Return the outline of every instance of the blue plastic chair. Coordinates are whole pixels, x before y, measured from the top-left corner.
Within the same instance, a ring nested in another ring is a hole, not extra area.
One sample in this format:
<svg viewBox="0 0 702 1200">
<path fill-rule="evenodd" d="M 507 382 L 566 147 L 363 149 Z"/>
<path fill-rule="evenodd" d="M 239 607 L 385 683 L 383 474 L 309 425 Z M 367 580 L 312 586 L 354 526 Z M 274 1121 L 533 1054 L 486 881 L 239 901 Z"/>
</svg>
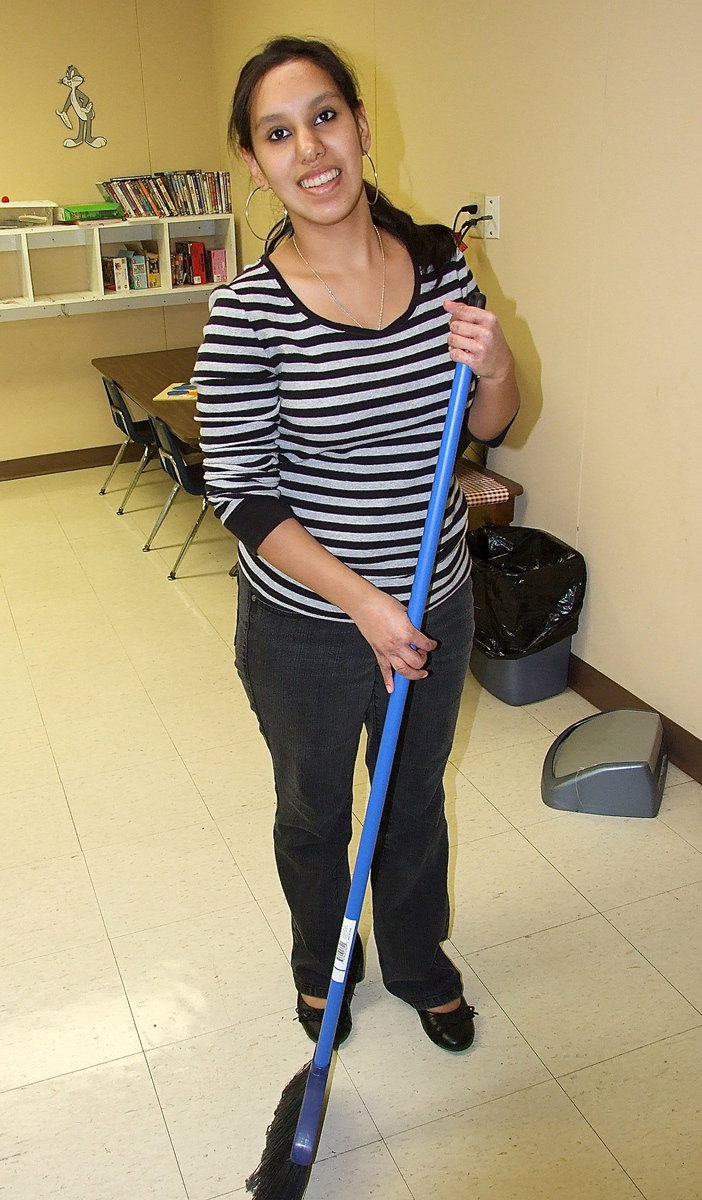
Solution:
<svg viewBox="0 0 702 1200">
<path fill-rule="evenodd" d="M 114 380 L 104 379 L 103 381 L 114 423 L 126 437 L 118 451 L 106 480 L 98 493 L 104 495 L 116 469 L 120 465 L 129 444 L 143 445 L 144 450 L 135 474 L 117 510 L 117 515 L 123 515 L 127 503 L 137 482 L 148 463 L 155 457 L 157 452 L 154 434 L 148 420 L 135 421 L 129 409 L 118 384 Z"/>
<path fill-rule="evenodd" d="M 173 481 L 174 485 L 143 548 L 146 553 L 151 549 L 152 543 L 168 513 L 179 490 L 201 498 L 201 510 L 178 555 L 175 563 L 169 575 L 169 579 L 175 579 L 178 568 L 198 531 L 209 505 L 205 494 L 203 462 L 189 462 L 185 459 L 180 444 L 168 426 L 160 418 L 150 416 L 149 421 L 162 467 Z"/>
</svg>

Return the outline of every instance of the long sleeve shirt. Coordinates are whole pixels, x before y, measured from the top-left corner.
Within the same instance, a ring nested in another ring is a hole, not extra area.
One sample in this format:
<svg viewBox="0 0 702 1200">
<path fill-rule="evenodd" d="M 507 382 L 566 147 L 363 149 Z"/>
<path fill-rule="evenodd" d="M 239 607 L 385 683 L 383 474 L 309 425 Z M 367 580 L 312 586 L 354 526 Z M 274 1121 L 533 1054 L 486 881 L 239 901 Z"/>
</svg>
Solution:
<svg viewBox="0 0 702 1200">
<path fill-rule="evenodd" d="M 259 542 L 280 522 L 291 515 L 345 564 L 405 604 L 409 596 L 454 373 L 447 346 L 448 319 L 443 300 L 464 298 L 476 285 L 462 257 L 458 254 L 438 279 L 435 271 L 415 269 L 415 290 L 406 312 L 381 331 L 341 324 L 321 317 L 304 307 L 266 255 L 213 295 L 210 317 L 194 371 L 207 491 L 218 517 L 240 540 L 239 565 L 256 592 L 269 603 L 300 614 L 345 621 L 346 614 L 265 561 L 256 552 Z M 465 500 L 454 479 L 449 494 L 428 606 L 446 599 L 464 580 L 470 568 L 465 538 L 467 519 Z"/>
</svg>

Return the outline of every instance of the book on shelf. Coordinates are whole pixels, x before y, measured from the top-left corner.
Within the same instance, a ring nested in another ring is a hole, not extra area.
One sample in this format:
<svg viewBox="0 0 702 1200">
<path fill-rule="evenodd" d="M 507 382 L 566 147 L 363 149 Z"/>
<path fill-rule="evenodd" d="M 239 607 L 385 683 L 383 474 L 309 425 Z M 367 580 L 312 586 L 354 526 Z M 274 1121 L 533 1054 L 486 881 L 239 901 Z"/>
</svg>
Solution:
<svg viewBox="0 0 702 1200">
<path fill-rule="evenodd" d="M 114 273 L 115 289 L 118 292 L 129 291 L 129 280 L 127 260 L 123 255 L 117 255 L 112 260 Z"/>
<path fill-rule="evenodd" d="M 106 292 L 116 292 L 116 284 L 115 277 L 114 260 L 104 255 L 101 260 L 102 271 L 103 289 Z"/>
<path fill-rule="evenodd" d="M 227 282 L 227 263 L 226 250 L 222 249 L 215 249 L 210 251 L 206 251 L 206 275 L 208 282 L 221 283 Z"/>
<path fill-rule="evenodd" d="M 127 217 L 156 217 L 195 216 L 211 214 L 227 213 L 231 212 L 231 197 L 229 172 L 190 170 L 183 171 L 160 172 L 150 175 L 138 175 L 113 177 L 96 185 L 102 196 L 107 200 L 120 205 Z"/>
<path fill-rule="evenodd" d="M 147 283 L 149 288 L 157 288 L 161 286 L 160 269 L 160 262 L 159 255 L 156 249 L 150 249 L 145 245 L 146 268 L 147 274 Z"/>
<path fill-rule="evenodd" d="M 186 257 L 187 251 L 187 243 L 177 242 L 173 244 L 171 251 L 171 269 L 172 285 L 174 288 L 187 285 L 190 281 L 188 274 Z"/>
<path fill-rule="evenodd" d="M 205 246 L 203 242 L 199 241 L 189 243 L 189 248 L 192 284 L 204 284 L 206 281 L 206 265 Z"/>
</svg>

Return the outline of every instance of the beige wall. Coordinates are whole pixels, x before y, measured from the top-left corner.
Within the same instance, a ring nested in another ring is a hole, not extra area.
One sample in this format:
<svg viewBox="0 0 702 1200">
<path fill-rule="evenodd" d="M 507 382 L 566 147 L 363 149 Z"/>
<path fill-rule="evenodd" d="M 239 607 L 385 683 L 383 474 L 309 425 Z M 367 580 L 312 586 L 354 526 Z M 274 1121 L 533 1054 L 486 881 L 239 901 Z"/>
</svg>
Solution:
<svg viewBox="0 0 702 1200">
<path fill-rule="evenodd" d="M 37 0 L 31 5 L 8 5 L 3 20 L 3 77 L 10 113 L 0 129 L 1 194 L 20 201 L 46 199 L 62 204 L 100 200 L 95 182 L 116 175 L 195 167 L 206 169 L 224 167 L 219 117 L 214 113 L 211 78 L 212 28 L 207 3 L 190 0 L 124 0 L 95 0 L 77 19 L 68 19 L 64 8 L 48 0 Z M 119 436 L 109 417 L 100 379 L 89 361 L 94 357 L 198 343 L 207 309 L 203 304 L 0 322 L 0 461 L 116 442 Z M 54 112 L 63 105 L 67 90 L 58 83 L 70 62 L 85 76 L 84 89 L 96 105 L 93 132 L 108 139 L 104 148 L 63 148 L 69 133 Z"/>
<path fill-rule="evenodd" d="M 375 155 L 383 187 L 419 219 L 449 220 L 470 189 L 502 195 L 503 236 L 499 242 L 473 243 L 469 257 L 516 350 L 524 399 L 521 421 L 491 462 L 527 487 L 517 520 L 546 529 L 583 549 L 591 576 L 586 611 L 573 649 L 584 659 L 702 738 L 699 596 L 702 586 L 696 506 L 702 424 L 698 400 L 697 331 L 702 166 L 697 148 L 701 100 L 702 12 L 697 0 L 531 0 L 529 5 L 500 0 L 470 9 L 454 0 L 367 0 L 335 8 L 318 0 L 239 2 L 212 0 L 199 6 L 202 20 L 190 21 L 193 4 L 138 1 L 140 24 L 155 47 L 167 11 L 173 53 L 182 60 L 178 87 L 134 85 L 150 118 L 151 165 L 157 136 L 165 154 L 177 154 L 183 121 L 184 157 L 219 156 L 233 82 L 240 64 L 259 43 L 276 33 L 306 33 L 334 39 L 355 58 L 375 132 Z M 161 317 L 117 315 L 83 318 L 88 357 L 110 351 L 94 345 L 111 321 L 116 345 L 129 333 L 141 345 L 169 336 Z M 54 70 L 79 57 L 58 16 L 46 26 L 59 46 L 41 70 L 42 113 L 55 107 Z M 192 60 L 193 37 L 211 58 L 211 70 L 187 77 L 183 46 Z M 146 143 L 145 116 L 129 94 L 124 99 L 136 146 Z M 120 42 L 100 31 L 100 54 L 81 68 L 106 75 L 104 45 Z M 99 3 L 108 31 L 129 26 L 129 16 Z M 241 226 L 242 262 L 257 257 L 261 246 Z M 24 322 L 19 353 L 31 352 L 28 324 L 39 330 L 61 322 Z M 25 185 L 43 193 L 46 174 L 36 164 Z M 234 191 L 241 202 L 247 193 L 246 174 L 238 170 Z M 202 96 L 214 103 L 208 120 L 199 120 Z M 71 362 L 79 363 L 79 332 L 70 344 Z M 181 319 L 181 344 L 190 339 L 187 319 Z M 36 28 L 34 16 L 12 21 Z"/>
<path fill-rule="evenodd" d="M 702 736 L 700 617 L 702 582 L 699 525 L 695 512 L 702 427 L 697 367 L 700 247 L 698 214 L 702 190 L 702 164 L 695 150 L 702 98 L 699 63 L 702 46 L 702 15 L 697 3 L 622 0 L 584 5 L 540 1 L 520 16 L 503 0 L 476 31 L 476 44 L 487 50 L 480 73 L 484 94 L 479 143 L 486 189 L 503 193 L 504 238 L 490 249 L 490 264 L 500 288 L 524 320 L 541 367 L 525 381 L 527 421 L 494 462 L 525 483 L 529 495 L 520 519 L 560 534 L 583 550 L 590 572 L 589 594 L 575 653 L 694 732 Z M 492 106 L 491 78 L 505 88 L 496 108 L 495 150 L 486 143 L 487 109 Z"/>
</svg>

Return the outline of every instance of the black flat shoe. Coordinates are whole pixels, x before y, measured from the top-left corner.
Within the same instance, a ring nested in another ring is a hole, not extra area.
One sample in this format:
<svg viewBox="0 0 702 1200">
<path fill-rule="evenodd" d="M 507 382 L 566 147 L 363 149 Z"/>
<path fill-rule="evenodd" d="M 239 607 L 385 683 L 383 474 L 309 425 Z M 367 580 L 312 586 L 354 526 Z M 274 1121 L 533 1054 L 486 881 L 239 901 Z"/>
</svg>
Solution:
<svg viewBox="0 0 702 1200">
<path fill-rule="evenodd" d="M 457 1010 L 445 1012 L 433 1012 L 429 1010 L 417 1010 L 423 1028 L 430 1040 L 443 1049 L 454 1052 L 464 1051 L 470 1047 L 474 1039 L 474 1023 L 475 1009 L 466 1003 L 462 996 Z"/>
<path fill-rule="evenodd" d="M 358 937 L 354 946 L 351 968 L 347 981 L 341 1006 L 333 1045 L 336 1050 L 348 1037 L 352 1028 L 352 1021 L 350 1005 L 356 984 L 365 977 L 365 962 L 364 949 L 361 941 Z M 298 990 L 296 1010 L 297 1017 L 308 1036 L 315 1044 L 318 1040 L 324 1012 L 323 1008 L 316 1008 L 307 1004 Z"/>
<path fill-rule="evenodd" d="M 296 1009 L 298 1020 L 309 1037 L 314 1043 L 318 1041 L 325 1009 L 316 1008 L 307 1004 L 298 991 Z M 352 1028 L 352 1022 L 349 997 L 344 996 L 341 1006 L 333 1045 L 336 1050 L 348 1037 Z"/>
</svg>

